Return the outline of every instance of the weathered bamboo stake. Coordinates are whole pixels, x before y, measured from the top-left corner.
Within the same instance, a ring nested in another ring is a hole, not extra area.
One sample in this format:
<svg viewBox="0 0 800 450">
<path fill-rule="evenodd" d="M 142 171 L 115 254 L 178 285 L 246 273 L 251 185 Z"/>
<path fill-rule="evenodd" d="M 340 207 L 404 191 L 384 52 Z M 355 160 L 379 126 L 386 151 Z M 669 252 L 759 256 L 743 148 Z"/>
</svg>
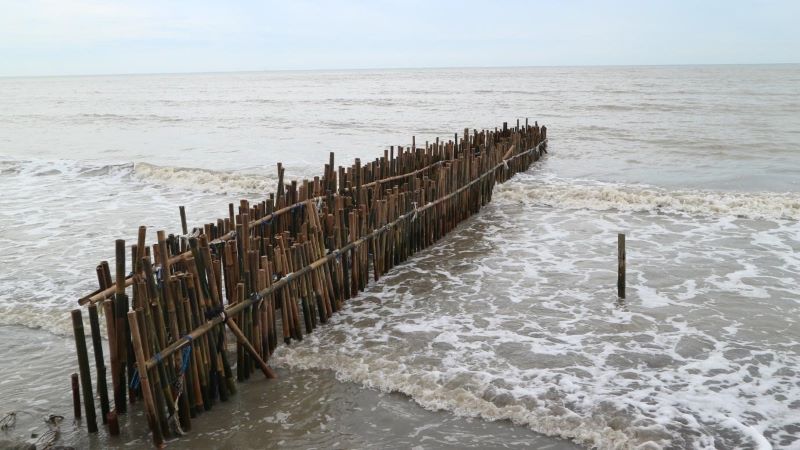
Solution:
<svg viewBox="0 0 800 450">
<path fill-rule="evenodd" d="M 80 379 L 83 392 L 83 401 L 86 415 L 87 427 L 89 433 L 94 433 L 98 431 L 92 388 L 90 371 L 81 311 L 80 309 L 76 309 L 71 312 L 72 321 L 79 367 Z"/>
<path fill-rule="evenodd" d="M 204 401 L 203 386 L 201 383 L 200 374 L 198 367 L 201 360 L 198 354 L 203 345 L 193 345 L 192 355 L 190 355 L 189 380 L 191 387 L 191 413 L 190 415 L 193 419 L 203 408 Z M 182 331 L 183 335 L 195 327 L 191 319 L 191 303 L 188 293 L 185 299 L 183 308 L 184 318 L 184 327 Z"/>
<path fill-rule="evenodd" d="M 82 415 L 81 410 L 80 390 L 79 379 L 79 375 L 76 373 L 71 374 L 72 397 L 73 401 L 73 413 L 75 419 L 80 419 Z"/>
<path fill-rule="evenodd" d="M 625 238 L 625 234 L 620 233 L 618 236 L 618 279 L 617 281 L 618 297 L 622 299 L 626 298 L 626 259 Z"/>
<path fill-rule="evenodd" d="M 186 274 L 181 274 L 178 279 L 176 284 L 177 292 L 175 307 L 176 307 L 176 315 L 179 331 L 179 335 L 182 336 L 190 329 L 186 320 L 186 307 L 188 304 L 186 282 Z M 196 349 L 193 344 L 190 351 L 188 366 L 184 374 L 185 382 L 183 385 L 185 390 L 183 397 L 181 407 L 185 409 L 189 419 L 196 416 L 194 408 L 195 402 L 195 381 L 194 376 L 195 372 L 192 371 L 192 362 L 191 353 L 195 353 Z M 182 428 L 187 429 L 184 423 L 185 419 L 181 415 L 181 424 Z M 185 398 L 186 404 L 182 405 Z M 185 421 L 190 423 L 190 420 Z"/>
<path fill-rule="evenodd" d="M 142 311 L 138 311 L 139 322 L 143 327 L 140 332 L 145 357 L 149 358 L 154 355 L 158 357 L 160 349 L 167 345 L 168 338 L 165 320 L 166 309 L 164 298 L 170 276 L 166 270 L 162 271 L 160 287 L 156 285 L 152 267 L 149 258 L 142 258 L 142 264 L 145 275 L 149 299 Z M 168 437 L 170 428 L 165 408 L 171 415 L 173 412 L 173 404 L 165 399 L 172 399 L 171 387 L 168 381 L 172 378 L 172 366 L 161 364 L 150 374 L 153 385 L 159 389 L 155 392 L 156 415 L 162 435 Z M 163 234 L 159 238 L 160 243 L 154 245 L 154 254 L 163 259 L 163 253 L 167 251 L 167 246 Z"/>
<path fill-rule="evenodd" d="M 114 312 L 117 353 L 117 366 L 119 383 L 115 392 L 115 408 L 119 414 L 124 414 L 127 410 L 127 384 L 126 379 L 127 372 L 126 368 L 127 362 L 127 340 L 129 335 L 125 318 L 128 311 L 128 300 L 125 290 L 124 283 L 115 283 L 116 290 L 114 304 L 115 308 Z M 116 276 L 115 280 L 125 280 L 125 262 L 126 256 L 125 241 L 119 238 L 116 242 L 116 259 L 115 263 L 116 271 Z"/>
<path fill-rule="evenodd" d="M 108 424 L 109 434 L 111 436 L 119 436 L 120 430 L 118 419 L 118 415 L 117 415 L 116 411 L 111 411 L 107 413 L 106 417 L 103 422 Z"/>
<path fill-rule="evenodd" d="M 155 403 L 148 376 L 147 362 L 144 355 L 137 315 L 135 311 L 128 312 L 128 318 L 131 328 L 134 351 L 136 355 L 137 365 L 139 372 L 139 377 L 142 388 L 143 396 L 145 404 L 145 412 L 150 429 L 152 434 L 153 442 L 157 448 L 161 448 L 163 443 L 163 439 L 157 425 L 155 409 Z"/>
<path fill-rule="evenodd" d="M 177 300 L 176 289 L 179 281 L 173 276 L 166 281 L 165 289 L 171 292 L 166 297 L 167 309 L 167 313 L 169 321 L 170 342 L 173 342 L 181 336 L 178 321 Z M 177 392 L 172 392 L 172 395 L 178 396 L 178 411 L 181 427 L 187 430 L 191 428 L 188 410 L 189 407 L 187 395 L 181 395 L 181 391 L 185 389 L 186 383 L 184 383 L 180 386 L 176 386 Z M 173 362 L 180 367 L 182 363 L 181 355 L 176 354 Z M 174 414 L 175 405 L 171 397 L 168 397 L 169 404 L 172 405 L 172 413 Z M 171 378 L 177 379 L 177 374 L 173 374 Z"/>
<path fill-rule="evenodd" d="M 298 278 L 297 287 L 301 302 L 301 306 L 303 311 L 303 316 L 306 332 L 308 334 L 312 332 L 315 327 L 315 323 L 312 304 L 309 300 L 309 290 L 307 284 L 307 276 L 305 275 Z M 303 267 L 304 263 L 299 254 L 299 244 L 297 244 L 291 248 L 291 256 L 294 262 L 294 267 Z"/>
<path fill-rule="evenodd" d="M 226 401 L 229 393 L 236 393 L 235 385 L 231 369 L 224 351 L 224 334 L 222 329 L 217 329 L 208 340 L 209 359 L 213 373 L 209 374 L 212 387 L 218 389 L 220 400 Z M 194 260 L 194 265 L 189 265 L 188 270 L 199 283 L 198 298 L 199 303 L 207 303 L 209 299 L 205 294 L 202 280 L 207 272 L 204 262 L 206 258 L 200 254 L 205 253 L 202 248 L 197 247 L 197 243 L 189 240 L 194 252 L 199 254 Z M 211 289 L 211 304 L 204 308 L 202 317 L 210 310 L 218 308 L 222 305 L 217 289 Z M 227 273 L 235 273 L 235 259 L 230 252 L 235 248 L 231 245 L 226 245 L 225 250 L 227 260 L 226 265 Z M 215 390 L 211 388 L 211 397 L 216 396 Z M 230 289 L 226 289 L 226 293 L 230 293 Z"/>
<path fill-rule="evenodd" d="M 109 353 L 111 369 L 112 387 L 113 396 L 115 403 L 114 407 L 116 408 L 117 397 L 119 390 L 119 385 L 121 381 L 119 378 L 119 368 L 118 347 L 116 343 L 116 326 L 114 314 L 115 309 L 113 304 L 113 300 L 110 299 L 103 302 L 104 314 L 106 321 L 106 326 L 108 338 Z"/>
<path fill-rule="evenodd" d="M 180 215 L 181 225 L 183 235 L 187 235 L 188 233 L 188 227 L 187 223 L 185 207 L 183 206 L 179 206 L 179 211 Z"/>
<path fill-rule="evenodd" d="M 106 378 L 106 368 L 104 362 L 102 343 L 100 332 L 99 319 L 96 305 L 93 304 L 88 307 L 93 348 L 95 359 L 97 383 L 97 389 L 99 394 L 102 418 L 103 425 L 107 423 L 107 416 L 110 410 L 109 401 Z"/>
<path fill-rule="evenodd" d="M 278 343 L 278 339 L 276 307 L 276 296 L 273 294 L 269 294 L 266 298 L 268 302 L 268 319 L 270 328 L 269 339 L 269 353 L 272 354 L 277 347 Z M 274 262 L 271 260 L 267 267 L 267 273 L 265 290 L 271 286 L 273 282 L 274 266 Z"/>
<path fill-rule="evenodd" d="M 129 325 L 126 318 L 122 318 L 125 326 L 125 343 L 126 365 L 126 370 L 127 380 L 133 380 L 135 369 L 135 356 L 133 352 L 132 343 L 130 336 Z M 131 286 L 133 287 L 131 300 L 126 302 L 125 311 L 132 309 L 131 304 L 135 305 L 142 300 L 138 298 L 139 293 L 135 283 Z M 132 245 L 131 248 L 132 265 L 135 274 L 137 267 L 135 262 L 139 252 L 137 245 Z M 128 400 L 130 404 L 134 404 L 136 401 L 138 393 L 135 389 L 128 387 L 127 391 L 128 395 Z M 104 424 L 106 419 L 108 418 L 104 418 Z"/>
<path fill-rule="evenodd" d="M 199 412 L 210 409 L 216 386 L 213 382 L 214 375 L 217 369 L 211 367 L 210 349 L 209 336 L 203 336 L 197 341 L 193 342 L 195 351 L 192 352 L 193 368 L 197 378 L 199 378 L 200 390 L 195 399 L 195 410 Z M 187 312 L 191 326 L 186 332 L 199 326 L 202 322 L 201 318 L 204 314 L 202 307 L 199 300 L 199 293 L 195 286 L 198 283 L 192 271 L 194 260 L 190 259 L 187 263 L 190 275 L 189 282 L 187 285 L 189 307 L 187 308 Z"/>
<path fill-rule="evenodd" d="M 155 424 L 158 435 L 164 438 L 169 436 L 169 426 L 166 413 L 165 414 L 166 405 L 162 380 L 164 371 L 163 365 L 158 365 L 148 374 L 155 402 L 154 406 L 155 410 Z M 152 350 L 158 343 L 157 332 L 154 328 L 154 322 L 152 318 L 152 314 L 146 309 L 134 311 L 140 326 L 139 330 L 143 353 L 145 359 L 150 359 L 153 355 L 158 353 Z M 136 368 L 141 373 L 142 369 Z"/>
</svg>

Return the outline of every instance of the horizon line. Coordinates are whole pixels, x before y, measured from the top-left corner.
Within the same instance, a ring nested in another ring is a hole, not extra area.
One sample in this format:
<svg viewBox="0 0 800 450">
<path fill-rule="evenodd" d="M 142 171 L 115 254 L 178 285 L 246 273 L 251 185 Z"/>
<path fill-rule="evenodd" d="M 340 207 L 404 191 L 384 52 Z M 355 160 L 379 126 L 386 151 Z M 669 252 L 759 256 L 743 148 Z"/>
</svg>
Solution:
<svg viewBox="0 0 800 450">
<path fill-rule="evenodd" d="M 202 75 L 248 73 L 333 72 L 351 72 L 421 70 L 474 69 L 515 69 L 538 68 L 602 68 L 641 67 L 645 68 L 664 67 L 694 67 L 717 66 L 765 66 L 788 65 L 800 65 L 800 62 L 774 62 L 770 63 L 684 63 L 662 64 L 591 64 L 533 65 L 463 66 L 435 66 L 401 67 L 333 68 L 323 68 L 291 69 L 287 68 L 275 69 L 247 69 L 225 70 L 158 72 L 122 72 L 32 75 L 0 75 L 0 79 L 27 78 L 44 78 L 97 77 L 175 75 Z"/>
</svg>

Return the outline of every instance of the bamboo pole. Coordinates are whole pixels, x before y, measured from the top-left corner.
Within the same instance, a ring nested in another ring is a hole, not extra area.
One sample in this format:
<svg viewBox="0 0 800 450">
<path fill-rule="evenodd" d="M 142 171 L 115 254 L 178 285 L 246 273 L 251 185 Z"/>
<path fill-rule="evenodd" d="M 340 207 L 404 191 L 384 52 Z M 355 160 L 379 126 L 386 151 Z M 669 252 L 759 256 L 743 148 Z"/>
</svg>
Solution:
<svg viewBox="0 0 800 450">
<path fill-rule="evenodd" d="M 71 376 L 72 396 L 73 402 L 73 412 L 75 419 L 80 419 L 82 415 L 81 411 L 81 407 L 79 377 L 78 373 L 73 373 Z"/>
<path fill-rule="evenodd" d="M 102 418 L 103 425 L 107 423 L 107 416 L 110 410 L 108 393 L 106 375 L 106 369 L 104 359 L 97 307 L 93 304 L 88 307 L 90 322 L 90 326 L 93 348 L 95 359 L 97 383 L 97 389 L 99 394 Z"/>
<path fill-rule="evenodd" d="M 115 329 L 116 337 L 115 341 L 117 354 L 117 369 L 119 372 L 118 378 L 120 381 L 115 392 L 115 408 L 118 414 L 124 414 L 127 410 L 127 387 L 126 376 L 127 354 L 127 341 L 129 338 L 125 316 L 128 310 L 128 300 L 125 290 L 124 284 L 115 283 L 116 290 L 114 300 L 114 307 Z M 125 261 L 126 257 L 125 240 L 119 239 L 115 241 L 116 247 L 116 259 L 115 264 L 116 272 L 116 276 L 115 280 L 125 280 Z"/>
<path fill-rule="evenodd" d="M 75 338 L 80 377 L 83 393 L 83 401 L 86 415 L 87 427 L 89 433 L 96 433 L 98 429 L 95 410 L 87 350 L 81 311 L 80 309 L 74 309 L 71 313 L 74 334 Z"/>
<path fill-rule="evenodd" d="M 152 433 L 153 443 L 157 448 L 161 448 L 163 443 L 163 439 L 156 423 L 155 403 L 149 380 L 148 371 L 148 366 L 144 354 L 137 315 L 135 311 L 129 311 L 128 318 L 131 328 L 132 338 L 134 350 L 139 371 L 139 377 L 142 389 L 145 405 L 147 420 Z"/>
</svg>

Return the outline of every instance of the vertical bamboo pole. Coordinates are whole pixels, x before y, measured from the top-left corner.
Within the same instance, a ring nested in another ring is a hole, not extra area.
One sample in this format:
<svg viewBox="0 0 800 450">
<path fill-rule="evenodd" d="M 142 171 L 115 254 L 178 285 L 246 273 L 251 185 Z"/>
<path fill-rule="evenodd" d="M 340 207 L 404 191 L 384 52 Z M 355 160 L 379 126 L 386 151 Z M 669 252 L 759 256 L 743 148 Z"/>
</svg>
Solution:
<svg viewBox="0 0 800 450">
<path fill-rule="evenodd" d="M 125 241 L 119 238 L 116 242 L 116 279 L 115 277 L 116 288 L 114 304 L 115 308 L 115 326 L 117 354 L 118 376 L 120 381 L 115 390 L 115 408 L 120 415 L 126 413 L 127 392 L 126 373 L 126 369 L 127 347 L 126 342 L 127 332 L 127 324 L 125 320 L 125 316 L 128 310 L 128 301 L 125 291 L 125 260 L 126 256 Z"/>
<path fill-rule="evenodd" d="M 75 419 L 80 419 L 82 415 L 81 412 L 80 389 L 79 380 L 79 376 L 77 373 L 73 373 L 71 376 L 72 395 L 73 401 L 73 413 Z"/>
<path fill-rule="evenodd" d="M 114 315 L 115 307 L 114 309 L 113 300 L 110 299 L 103 302 L 104 313 L 106 320 L 110 360 L 113 398 L 114 398 L 116 409 L 116 403 L 118 396 L 120 380 L 119 377 L 120 372 L 119 367 L 118 347 L 116 343 L 116 325 Z"/>
<path fill-rule="evenodd" d="M 163 443 L 163 439 L 157 427 L 156 421 L 155 404 L 149 380 L 148 372 L 141 339 L 140 334 L 140 330 L 135 310 L 128 313 L 128 320 L 130 324 L 131 331 L 134 350 L 139 371 L 139 376 L 143 394 L 145 405 L 147 420 L 153 436 L 153 442 L 157 448 L 161 448 Z"/>
<path fill-rule="evenodd" d="M 107 423 L 107 416 L 110 410 L 106 376 L 106 368 L 104 363 L 104 359 L 97 308 L 96 304 L 92 304 L 88 307 L 90 322 L 90 326 L 96 367 L 97 387 L 99 394 L 103 425 Z"/>
<path fill-rule="evenodd" d="M 81 311 L 79 308 L 71 311 L 72 320 L 79 366 L 80 380 L 82 385 L 84 406 L 86 415 L 88 433 L 96 433 L 98 430 L 91 382 L 87 349 Z"/>
<path fill-rule="evenodd" d="M 120 433 L 118 418 L 116 411 L 112 411 L 108 413 L 106 418 L 104 419 L 104 423 L 107 423 L 108 425 L 109 434 L 112 436 L 118 436 Z"/>
<path fill-rule="evenodd" d="M 188 233 L 188 228 L 186 215 L 185 208 L 184 206 L 179 206 L 179 211 L 183 235 L 187 235 Z"/>
</svg>

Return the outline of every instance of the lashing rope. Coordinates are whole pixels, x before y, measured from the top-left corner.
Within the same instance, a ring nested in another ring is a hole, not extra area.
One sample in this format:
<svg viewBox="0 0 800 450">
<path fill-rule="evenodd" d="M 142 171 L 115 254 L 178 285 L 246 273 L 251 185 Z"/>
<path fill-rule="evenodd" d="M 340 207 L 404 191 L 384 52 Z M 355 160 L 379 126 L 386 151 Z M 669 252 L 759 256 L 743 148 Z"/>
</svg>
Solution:
<svg viewBox="0 0 800 450">
<path fill-rule="evenodd" d="M 183 347 L 181 358 L 181 364 L 178 375 L 172 384 L 175 389 L 176 394 L 173 403 L 173 413 L 168 418 L 169 423 L 173 426 L 177 434 L 182 435 L 187 434 L 181 429 L 180 422 L 176 416 L 179 409 L 179 400 L 183 392 L 186 371 L 189 369 L 192 348 L 191 343 L 193 338 L 189 335 L 185 335 L 183 338 L 187 339 L 190 345 Z"/>
</svg>

